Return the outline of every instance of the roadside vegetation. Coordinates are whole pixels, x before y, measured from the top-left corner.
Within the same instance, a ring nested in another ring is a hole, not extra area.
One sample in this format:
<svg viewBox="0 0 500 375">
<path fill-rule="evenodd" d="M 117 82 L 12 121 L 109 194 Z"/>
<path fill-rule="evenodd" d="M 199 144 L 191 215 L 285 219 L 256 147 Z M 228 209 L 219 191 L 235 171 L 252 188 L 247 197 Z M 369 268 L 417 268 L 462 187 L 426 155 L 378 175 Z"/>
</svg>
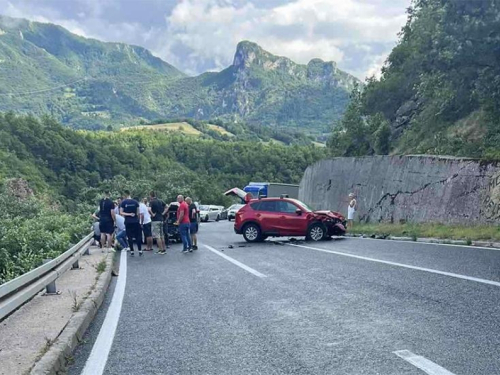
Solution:
<svg viewBox="0 0 500 375">
<path fill-rule="evenodd" d="M 357 223 L 354 227 L 348 231 L 352 234 L 363 235 L 368 237 L 372 236 L 385 237 L 389 236 L 419 238 L 434 238 L 446 240 L 454 240 L 477 241 L 483 240 L 500 241 L 500 228 L 497 226 L 489 226 L 485 225 L 477 226 L 450 225 L 440 224 L 401 224 L 379 223 L 367 224 Z"/>
<path fill-rule="evenodd" d="M 45 259 L 52 259 L 70 248 L 71 244 L 77 243 L 82 237 L 90 232 L 90 227 L 87 216 L 76 213 L 65 213 L 56 204 L 48 202 L 48 198 L 43 196 L 35 197 L 24 180 L 6 180 L 0 184 L 0 204 L 2 208 L 2 214 L 0 218 L 0 284 L 21 275 L 42 264 Z"/>
<path fill-rule="evenodd" d="M 298 183 L 308 165 L 328 156 L 323 150 L 311 144 L 307 146 L 289 146 L 249 141 L 226 141 L 189 136 L 175 132 L 165 132 L 133 130 L 112 132 L 77 131 L 64 127 L 51 118 L 45 117 L 41 119 L 9 113 L 0 115 L 0 203 L 3 208 L 0 220 L 0 284 L 16 277 L 42 264 L 43 260 L 56 257 L 89 232 L 91 227 L 90 217 L 105 189 L 111 190 L 114 199 L 127 188 L 137 197 L 145 197 L 152 189 L 166 202 L 174 201 L 179 192 L 201 203 L 229 206 L 233 201 L 222 193 L 235 186 L 242 187 L 252 180 Z M 237 135 L 237 126 L 228 131 Z"/>
<path fill-rule="evenodd" d="M 408 10 L 408 19 L 400 34 L 399 44 L 392 50 L 383 68 L 380 79 L 370 78 L 364 88 L 354 91 L 344 117 L 334 129 L 328 145 L 337 156 L 359 156 L 379 154 L 422 154 L 445 155 L 491 159 L 500 159 L 499 141 L 500 137 L 500 55 L 498 51 L 500 47 L 500 3 L 496 0 L 467 1 L 431 0 L 414 0 Z"/>
</svg>

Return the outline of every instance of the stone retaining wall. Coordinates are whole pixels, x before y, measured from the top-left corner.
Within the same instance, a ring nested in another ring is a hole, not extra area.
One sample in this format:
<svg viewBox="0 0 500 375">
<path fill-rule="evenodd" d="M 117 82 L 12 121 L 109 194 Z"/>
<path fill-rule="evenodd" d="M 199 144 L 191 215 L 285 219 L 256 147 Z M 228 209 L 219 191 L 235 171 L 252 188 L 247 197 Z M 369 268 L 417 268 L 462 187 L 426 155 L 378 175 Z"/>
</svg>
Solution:
<svg viewBox="0 0 500 375">
<path fill-rule="evenodd" d="M 331 209 L 347 214 L 348 196 L 350 192 L 356 193 L 358 204 L 356 219 L 365 222 L 436 222 L 462 224 L 497 223 L 500 218 L 500 164 L 496 162 L 483 162 L 478 160 L 432 156 L 376 156 L 357 158 L 336 158 L 329 160 L 322 160 L 307 168 L 300 185 L 299 198 L 316 209 Z"/>
</svg>

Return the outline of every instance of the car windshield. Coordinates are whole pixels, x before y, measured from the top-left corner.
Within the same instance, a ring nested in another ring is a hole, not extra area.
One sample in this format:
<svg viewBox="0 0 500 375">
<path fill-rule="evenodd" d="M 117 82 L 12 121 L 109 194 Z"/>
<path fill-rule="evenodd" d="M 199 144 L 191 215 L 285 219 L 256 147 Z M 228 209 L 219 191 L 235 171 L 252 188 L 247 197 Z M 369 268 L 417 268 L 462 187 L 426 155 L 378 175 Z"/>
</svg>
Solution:
<svg viewBox="0 0 500 375">
<path fill-rule="evenodd" d="M 199 208 L 200 211 L 207 211 L 209 210 L 209 206 L 205 205 L 201 205 Z"/>
</svg>

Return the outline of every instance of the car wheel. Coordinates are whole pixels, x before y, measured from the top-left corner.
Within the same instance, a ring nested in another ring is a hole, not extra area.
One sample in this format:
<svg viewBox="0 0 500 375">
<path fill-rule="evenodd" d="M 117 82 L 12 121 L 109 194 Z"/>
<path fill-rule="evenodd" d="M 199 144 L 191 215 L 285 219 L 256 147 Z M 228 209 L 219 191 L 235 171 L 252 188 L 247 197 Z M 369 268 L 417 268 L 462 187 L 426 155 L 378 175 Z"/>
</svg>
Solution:
<svg viewBox="0 0 500 375">
<path fill-rule="evenodd" d="M 206 222 L 210 221 L 209 220 L 209 219 L 208 215 L 207 215 L 204 220 Z"/>
<path fill-rule="evenodd" d="M 254 242 L 258 242 L 262 240 L 262 236 L 260 228 L 258 225 L 251 223 L 246 225 L 243 229 L 243 236 L 246 241 L 251 243 Z"/>
<path fill-rule="evenodd" d="M 216 220 L 216 222 L 220 221 L 220 217 L 221 216 L 217 215 Z"/>
<path fill-rule="evenodd" d="M 231 217 L 228 217 L 228 221 L 231 221 Z"/>
<path fill-rule="evenodd" d="M 307 233 L 306 240 L 314 241 L 316 242 L 322 240 L 326 237 L 326 230 L 323 224 L 319 223 L 313 223 L 309 228 Z"/>
</svg>

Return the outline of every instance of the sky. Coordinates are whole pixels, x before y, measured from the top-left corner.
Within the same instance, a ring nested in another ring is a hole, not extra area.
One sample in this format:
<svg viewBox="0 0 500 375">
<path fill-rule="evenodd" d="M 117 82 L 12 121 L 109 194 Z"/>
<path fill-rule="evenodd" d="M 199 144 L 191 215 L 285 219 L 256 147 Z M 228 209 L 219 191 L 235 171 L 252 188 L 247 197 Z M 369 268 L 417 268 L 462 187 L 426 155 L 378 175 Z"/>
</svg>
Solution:
<svg viewBox="0 0 500 375">
<path fill-rule="evenodd" d="M 0 0 L 0 13 L 8 16 L 58 24 L 79 35 L 111 42 L 122 42 L 142 46 L 187 74 L 194 75 L 207 71 L 216 71 L 224 69 L 232 63 L 237 43 L 242 40 L 249 40 L 257 43 L 273 54 L 289 57 L 296 62 L 305 64 L 314 58 L 337 62 L 339 67 L 363 80 L 372 75 L 379 76 L 381 68 L 388 55 L 397 42 L 399 32 L 406 21 L 406 11 L 412 0 Z"/>
</svg>

